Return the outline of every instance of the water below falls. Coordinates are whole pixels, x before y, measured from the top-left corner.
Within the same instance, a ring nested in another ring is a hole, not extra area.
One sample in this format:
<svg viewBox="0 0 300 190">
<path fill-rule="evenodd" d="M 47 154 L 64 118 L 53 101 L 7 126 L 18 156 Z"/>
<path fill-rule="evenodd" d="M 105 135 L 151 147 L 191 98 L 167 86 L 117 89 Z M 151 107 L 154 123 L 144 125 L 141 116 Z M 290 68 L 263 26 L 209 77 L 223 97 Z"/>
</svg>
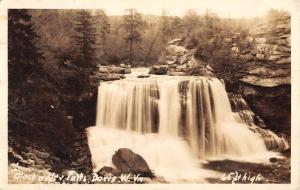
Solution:
<svg viewBox="0 0 300 190">
<path fill-rule="evenodd" d="M 169 179 L 185 179 L 200 178 L 199 166 L 196 161 L 214 158 L 243 157 L 250 157 L 254 155 L 265 154 L 267 150 L 263 140 L 258 135 L 249 130 L 245 124 L 235 118 L 231 110 L 230 103 L 223 83 L 219 79 L 203 77 L 156 76 L 152 75 L 148 78 L 139 78 L 135 77 L 141 72 L 134 72 L 124 80 L 102 83 L 98 89 L 98 99 L 96 127 L 88 128 L 88 138 L 95 172 L 104 166 L 112 165 L 111 158 L 115 151 L 120 148 L 126 147 L 141 155 L 148 162 L 149 166 L 156 174 L 161 175 Z"/>
</svg>

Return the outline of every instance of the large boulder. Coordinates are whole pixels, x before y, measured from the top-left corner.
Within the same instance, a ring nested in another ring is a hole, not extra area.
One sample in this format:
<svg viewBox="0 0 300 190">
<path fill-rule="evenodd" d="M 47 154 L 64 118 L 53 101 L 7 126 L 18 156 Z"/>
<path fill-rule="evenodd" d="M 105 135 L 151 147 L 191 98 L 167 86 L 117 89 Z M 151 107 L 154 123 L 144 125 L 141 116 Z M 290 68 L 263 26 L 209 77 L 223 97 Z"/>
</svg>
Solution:
<svg viewBox="0 0 300 190">
<path fill-rule="evenodd" d="M 124 173 L 139 174 L 142 176 L 147 177 L 151 177 L 154 175 L 153 174 L 149 168 L 149 167 L 146 161 L 139 155 L 135 153 L 131 150 L 127 148 L 121 148 L 113 155 L 112 160 L 112 161 L 116 168 L 120 170 Z"/>
<path fill-rule="evenodd" d="M 158 66 L 154 66 L 150 69 L 149 74 L 163 75 L 167 74 L 169 67 L 166 65 L 156 65 Z"/>
</svg>

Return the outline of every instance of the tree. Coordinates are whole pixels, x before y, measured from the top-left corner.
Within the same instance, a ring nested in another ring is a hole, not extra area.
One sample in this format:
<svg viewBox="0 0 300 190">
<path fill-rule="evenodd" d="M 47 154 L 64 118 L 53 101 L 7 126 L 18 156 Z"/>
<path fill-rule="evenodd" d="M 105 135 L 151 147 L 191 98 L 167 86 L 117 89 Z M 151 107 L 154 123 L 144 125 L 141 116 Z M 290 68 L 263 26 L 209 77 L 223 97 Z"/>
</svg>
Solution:
<svg viewBox="0 0 300 190">
<path fill-rule="evenodd" d="M 111 26 L 109 22 L 108 18 L 104 10 L 101 10 L 97 11 L 95 16 L 96 20 L 97 36 L 97 44 L 99 51 L 96 52 L 100 52 L 100 59 L 105 59 L 107 53 L 106 49 L 107 41 L 107 37 L 110 33 L 110 30 Z"/>
<path fill-rule="evenodd" d="M 36 40 L 39 38 L 31 21 L 31 16 L 26 9 L 10 9 L 8 12 L 8 77 L 9 81 L 10 89 L 19 88 L 22 83 L 28 79 L 31 75 L 35 73 L 31 72 L 39 68 L 38 62 L 42 55 L 43 54 L 36 44 Z"/>
<path fill-rule="evenodd" d="M 176 16 L 177 17 L 172 18 L 171 25 L 172 30 L 174 35 L 176 36 L 180 36 L 183 32 L 184 27 L 183 25 L 183 21 L 180 17 Z"/>
<path fill-rule="evenodd" d="M 184 32 L 186 37 L 189 37 L 199 26 L 200 25 L 199 16 L 196 10 L 191 9 L 187 10 L 187 11 L 183 17 L 183 22 L 185 31 Z"/>
<path fill-rule="evenodd" d="M 141 42 L 141 37 L 143 32 L 145 31 L 146 23 L 142 18 L 141 14 L 134 9 L 127 9 L 126 11 L 125 9 L 125 14 L 123 17 L 123 21 L 122 26 L 126 32 L 125 39 L 126 43 L 129 43 L 129 63 L 133 64 L 132 63 L 133 55 L 133 49 L 134 43 L 138 43 Z"/>
<path fill-rule="evenodd" d="M 173 33 L 171 24 L 171 20 L 170 15 L 169 17 L 166 10 L 163 10 L 161 17 L 160 24 L 161 38 L 162 44 L 165 44 L 170 40 Z"/>
<path fill-rule="evenodd" d="M 31 96 L 31 92 L 30 87 L 36 87 L 35 82 L 41 77 L 45 76 L 41 66 L 40 61 L 43 57 L 43 53 L 37 45 L 37 41 L 39 37 L 36 32 L 35 28 L 32 22 L 32 17 L 27 10 L 23 9 L 9 9 L 8 12 L 8 111 L 9 125 L 11 125 L 11 122 L 23 123 L 28 124 L 25 120 L 29 117 L 24 116 L 32 111 L 28 106 L 27 102 L 30 101 Z"/>
<path fill-rule="evenodd" d="M 83 75 L 82 87 L 84 90 L 86 85 L 87 86 L 89 82 L 89 75 L 92 70 L 96 68 L 95 59 L 95 54 L 96 32 L 96 23 L 94 18 L 91 14 L 91 13 L 85 10 L 81 10 L 76 13 L 74 28 L 76 35 L 74 36 L 76 49 L 77 53 L 77 58 L 76 56 L 75 60 L 81 68 Z"/>
</svg>

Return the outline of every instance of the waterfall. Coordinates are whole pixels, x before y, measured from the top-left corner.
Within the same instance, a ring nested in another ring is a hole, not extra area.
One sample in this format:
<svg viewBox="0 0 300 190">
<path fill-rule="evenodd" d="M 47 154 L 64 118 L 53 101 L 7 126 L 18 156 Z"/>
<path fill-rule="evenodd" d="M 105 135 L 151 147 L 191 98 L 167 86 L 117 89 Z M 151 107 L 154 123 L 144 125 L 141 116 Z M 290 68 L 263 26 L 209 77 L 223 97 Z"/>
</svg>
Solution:
<svg viewBox="0 0 300 190">
<path fill-rule="evenodd" d="M 224 85 L 220 80 L 215 78 L 199 77 L 157 76 L 152 76 L 149 78 L 138 78 L 133 74 L 122 80 L 103 83 L 98 87 L 98 98 L 96 127 L 90 127 L 88 130 L 89 144 L 91 151 L 94 170 L 98 170 L 104 165 L 111 165 L 111 155 L 119 148 L 126 147 L 131 149 L 145 158 L 150 167 L 154 169 L 156 173 L 166 176 L 170 176 L 174 177 L 175 170 L 182 167 L 186 169 L 177 171 L 178 177 L 190 170 L 187 178 L 196 177 L 191 168 L 200 168 L 194 160 L 235 157 L 247 157 L 267 152 L 264 142 L 260 135 L 251 131 L 246 124 L 237 119 L 231 109 L 230 103 Z"/>
<path fill-rule="evenodd" d="M 235 120 L 225 88 L 222 82 L 216 78 L 186 77 L 167 77 L 160 79 L 124 80 L 101 84 L 98 91 L 98 105 L 96 126 L 131 131 L 142 134 L 149 133 L 156 133 L 176 137 L 180 137 L 188 142 L 194 155 L 199 158 L 214 157 L 225 155 L 245 155 L 267 150 L 263 141 L 259 136 L 248 129 L 247 126 Z"/>
</svg>

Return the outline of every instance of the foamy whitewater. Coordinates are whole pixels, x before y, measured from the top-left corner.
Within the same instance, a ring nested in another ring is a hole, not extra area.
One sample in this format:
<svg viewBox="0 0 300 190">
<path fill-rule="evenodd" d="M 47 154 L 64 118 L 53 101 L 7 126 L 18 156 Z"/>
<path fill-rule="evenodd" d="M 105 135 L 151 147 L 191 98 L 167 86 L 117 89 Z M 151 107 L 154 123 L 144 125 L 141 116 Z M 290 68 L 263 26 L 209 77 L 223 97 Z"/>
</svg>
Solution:
<svg viewBox="0 0 300 190">
<path fill-rule="evenodd" d="M 215 173 L 202 170 L 198 160 L 233 158 L 256 159 L 262 155 L 270 155 L 263 141 L 258 134 L 254 133 L 240 120 L 235 118 L 231 110 L 230 103 L 223 83 L 215 78 L 199 77 L 157 76 L 152 75 L 148 78 L 136 78 L 141 74 L 147 73 L 147 69 L 139 69 L 128 75 L 126 79 L 111 82 L 101 83 L 98 89 L 98 99 L 96 127 L 87 128 L 89 145 L 91 152 L 94 171 L 97 171 L 104 166 L 112 166 L 112 155 L 120 148 L 129 148 L 143 157 L 156 175 L 162 176 L 169 181 L 183 181 L 187 180 L 201 182 L 205 178 Z"/>
</svg>

